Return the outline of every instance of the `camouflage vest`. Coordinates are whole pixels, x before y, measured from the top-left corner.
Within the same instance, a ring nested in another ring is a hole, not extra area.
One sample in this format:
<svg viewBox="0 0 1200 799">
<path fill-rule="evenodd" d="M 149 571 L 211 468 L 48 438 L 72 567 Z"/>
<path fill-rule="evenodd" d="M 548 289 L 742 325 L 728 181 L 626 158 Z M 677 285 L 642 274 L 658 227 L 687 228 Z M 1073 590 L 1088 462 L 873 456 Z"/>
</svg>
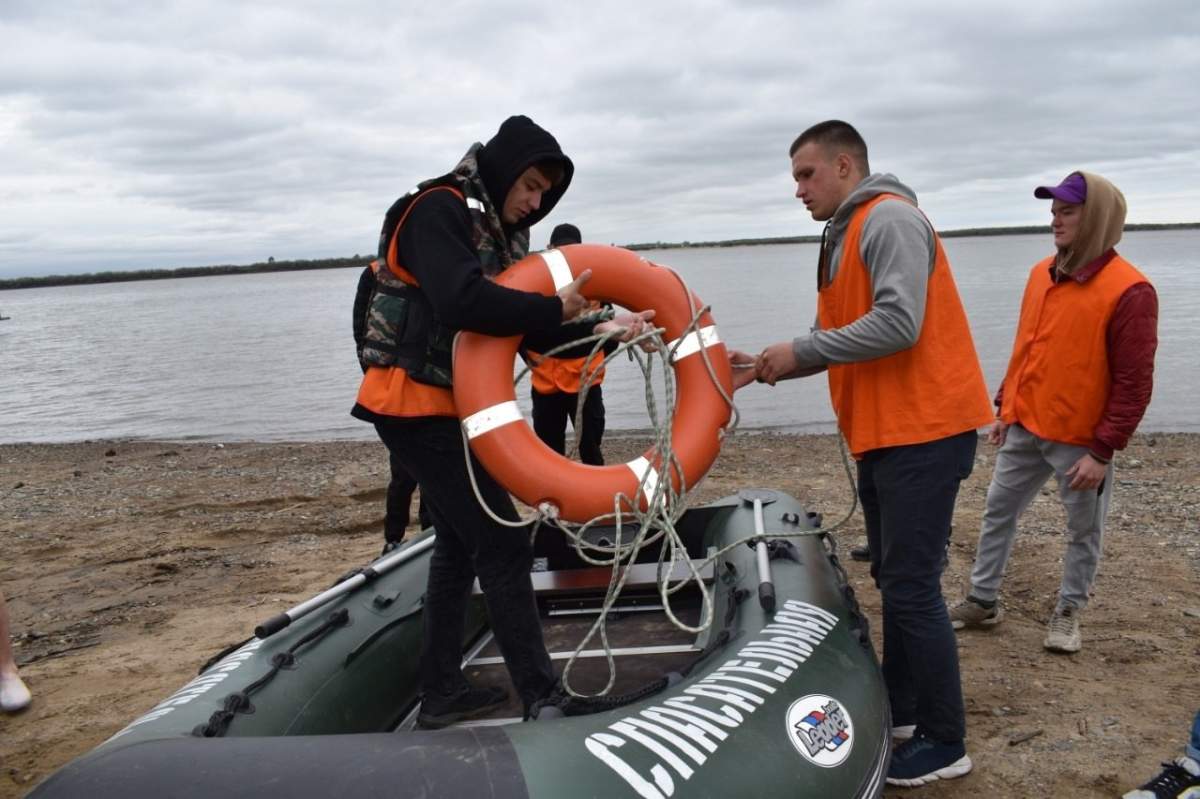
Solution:
<svg viewBox="0 0 1200 799">
<path fill-rule="evenodd" d="M 497 208 L 488 195 L 478 171 L 477 155 L 482 145 L 476 142 L 451 173 L 424 182 L 397 200 L 387 212 L 379 241 L 378 260 L 390 267 L 376 269 L 376 287 L 369 304 L 363 348 L 363 360 L 368 365 L 402 367 L 415 381 L 443 387 L 451 387 L 451 357 L 453 338 L 457 331 L 442 324 L 424 292 L 398 275 L 397 235 L 409 211 L 418 197 L 431 190 L 450 188 L 462 196 L 472 220 L 472 242 L 485 276 L 493 277 L 524 257 L 528 251 L 528 231 L 524 229 L 506 235 Z"/>
</svg>

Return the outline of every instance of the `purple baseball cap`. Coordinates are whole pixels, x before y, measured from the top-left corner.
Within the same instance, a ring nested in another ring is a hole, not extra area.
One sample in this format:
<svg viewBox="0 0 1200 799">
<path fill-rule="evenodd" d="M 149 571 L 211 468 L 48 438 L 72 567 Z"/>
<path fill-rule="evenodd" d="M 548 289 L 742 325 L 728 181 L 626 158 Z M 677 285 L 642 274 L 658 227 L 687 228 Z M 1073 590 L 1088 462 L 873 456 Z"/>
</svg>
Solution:
<svg viewBox="0 0 1200 799">
<path fill-rule="evenodd" d="M 1069 175 L 1057 186 L 1040 186 L 1035 189 L 1034 196 L 1040 199 L 1057 199 L 1068 204 L 1081 204 L 1085 202 L 1087 193 L 1087 184 L 1082 174 L 1076 172 Z"/>
</svg>

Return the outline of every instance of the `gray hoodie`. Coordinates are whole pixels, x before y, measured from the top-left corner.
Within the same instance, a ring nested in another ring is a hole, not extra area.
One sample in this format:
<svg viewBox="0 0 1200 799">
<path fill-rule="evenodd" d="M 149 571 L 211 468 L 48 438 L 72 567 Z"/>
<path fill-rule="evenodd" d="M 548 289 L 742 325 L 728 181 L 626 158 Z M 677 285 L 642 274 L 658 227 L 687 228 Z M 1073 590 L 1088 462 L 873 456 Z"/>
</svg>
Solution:
<svg viewBox="0 0 1200 799">
<path fill-rule="evenodd" d="M 793 348 L 800 370 L 815 371 L 826 365 L 872 360 L 912 347 L 919 338 L 924 318 L 928 280 L 933 268 L 936 250 L 934 232 L 925 216 L 916 208 L 916 194 L 892 175 L 875 173 L 860 182 L 837 210 L 828 224 L 827 245 L 830 249 L 830 279 L 834 279 L 842 254 L 842 244 L 851 216 L 858 205 L 882 193 L 896 194 L 911 201 L 887 199 L 872 209 L 864 222 L 859 252 L 868 269 L 873 289 L 873 305 L 866 314 L 844 327 L 822 331 L 815 322 L 811 332 L 793 339 Z"/>
</svg>

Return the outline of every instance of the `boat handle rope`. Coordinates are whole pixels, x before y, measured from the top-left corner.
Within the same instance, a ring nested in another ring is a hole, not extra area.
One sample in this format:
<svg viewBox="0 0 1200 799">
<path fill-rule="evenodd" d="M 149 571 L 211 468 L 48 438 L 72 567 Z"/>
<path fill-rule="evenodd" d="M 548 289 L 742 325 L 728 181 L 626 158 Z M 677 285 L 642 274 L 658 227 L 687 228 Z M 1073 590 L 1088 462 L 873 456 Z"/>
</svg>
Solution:
<svg viewBox="0 0 1200 799">
<path fill-rule="evenodd" d="M 874 652 L 873 645 L 870 638 L 869 621 L 866 615 L 862 610 L 848 576 L 847 572 L 837 556 L 837 547 L 836 540 L 830 537 L 825 539 L 829 548 L 828 556 L 834 569 L 851 621 L 850 630 L 857 635 L 859 642 L 863 649 L 870 653 Z"/>
<path fill-rule="evenodd" d="M 644 381 L 646 405 L 659 461 L 681 477 L 677 492 L 671 479 L 650 479 L 653 470 L 645 471 L 632 498 L 619 493 L 613 497 L 613 511 L 580 524 L 563 521 L 548 507 L 536 507 L 532 515 L 513 521 L 500 517 L 488 505 L 478 488 L 466 430 L 462 431 L 467 472 L 478 503 L 495 522 L 506 527 L 529 527 L 532 540 L 542 524 L 558 528 L 571 542 L 580 560 L 591 565 L 612 567 L 612 577 L 596 620 L 567 660 L 560 679 L 565 692 L 574 698 L 591 699 L 606 696 L 615 683 L 616 667 L 607 633 L 607 617 L 623 590 L 631 565 L 641 550 L 663 539 L 658 561 L 658 586 L 663 608 L 671 623 L 681 631 L 700 635 L 713 623 L 713 600 L 703 581 L 703 570 L 737 547 L 780 539 L 820 536 L 828 540 L 853 517 L 859 503 L 844 437 L 838 435 L 839 449 L 852 500 L 849 510 L 836 524 L 802 530 L 761 532 L 735 540 L 699 561 L 692 561 L 675 524 L 691 504 L 693 494 L 705 478 L 688 487 L 672 447 L 671 435 L 675 404 L 675 383 L 672 365 L 676 349 L 691 336 L 698 336 L 700 319 L 712 306 L 697 306 L 683 276 L 668 268 L 693 307 L 693 316 L 671 348 L 662 337 L 664 328 L 653 328 L 627 342 L 620 343 L 596 369 L 585 371 L 578 396 L 575 421 L 578 431 L 587 394 L 601 369 L 623 353 L 640 367 Z M 605 655 L 609 676 L 606 685 L 596 693 L 579 693 L 570 686 L 570 675 L 579 655 L 598 636 Z M 671 605 L 671 595 L 695 584 L 702 598 L 702 617 L 694 627 L 679 619 Z M 735 433 L 740 419 L 738 408 L 717 377 L 707 347 L 697 351 L 713 384 L 730 409 L 730 421 L 719 433 L 722 439 Z M 617 331 L 578 338 L 547 351 L 546 356 L 594 341 L 587 363 L 604 350 L 605 343 L 622 332 Z M 616 539 L 610 544 L 588 541 L 584 535 L 590 527 L 602 523 L 613 523 Z M 661 418 L 654 388 L 655 355 L 661 370 L 665 411 Z M 623 526 L 631 524 L 636 532 L 626 544 L 622 540 Z M 526 364 L 513 380 L 516 386 L 532 371 Z M 671 585 L 670 575 L 682 564 L 685 576 Z M 643 352 L 640 345 L 648 341 L 656 345 L 652 353 Z M 640 510 L 639 495 L 646 495 L 647 511 Z M 578 441 L 569 454 L 576 453 Z"/>
<path fill-rule="evenodd" d="M 292 667 L 296 661 L 296 653 L 301 647 L 318 640 L 335 630 L 348 624 L 350 618 L 348 609 L 342 608 L 329 614 L 324 623 L 297 641 L 285 651 L 275 653 L 270 660 L 272 667 L 268 672 L 239 692 L 235 692 L 225 697 L 223 701 L 222 709 L 214 712 L 206 723 L 196 726 L 192 732 L 192 736 L 210 738 L 224 736 L 237 714 L 253 712 L 253 706 L 250 701 L 250 696 L 273 679 L 281 670 Z"/>
</svg>

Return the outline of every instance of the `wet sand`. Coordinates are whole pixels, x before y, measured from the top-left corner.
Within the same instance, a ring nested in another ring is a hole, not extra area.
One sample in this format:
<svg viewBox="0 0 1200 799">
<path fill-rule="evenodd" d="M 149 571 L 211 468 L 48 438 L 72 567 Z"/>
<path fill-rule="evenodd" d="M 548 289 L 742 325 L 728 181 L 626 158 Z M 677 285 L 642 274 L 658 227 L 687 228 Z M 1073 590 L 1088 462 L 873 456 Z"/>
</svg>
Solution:
<svg viewBox="0 0 1200 799">
<path fill-rule="evenodd" d="M 255 624 L 326 587 L 336 576 L 379 553 L 388 460 L 375 442 L 223 445 L 117 441 L 53 445 L 0 445 L 0 580 L 12 614 L 17 658 L 35 699 L 29 711 L 0 718 L 0 796 L 20 796 L 60 765 L 94 747 L 183 683 L 216 651 L 249 635 Z M 1045 653 L 1040 645 L 1061 573 L 1062 515 L 1051 484 L 1027 512 L 1003 589 L 1008 616 L 993 632 L 964 632 L 959 639 L 974 773 L 965 778 L 920 789 L 889 791 L 888 796 L 1114 797 L 1145 779 L 1181 747 L 1200 697 L 1200 436 L 1185 434 L 1140 435 L 1118 459 L 1118 482 L 1093 603 L 1083 618 L 1084 649 L 1072 657 Z M 699 497 L 710 500 L 752 486 L 789 492 L 831 521 L 842 518 L 852 501 L 834 437 L 740 433 L 728 441 Z M 949 599 L 961 595 L 972 561 L 994 451 L 981 441 L 975 473 L 962 487 L 944 587 Z M 847 560 L 850 576 L 878 635 L 879 599 L 864 565 Z M 631 459 L 645 447 L 637 438 L 610 438 L 604 446 L 609 460 Z M 838 537 L 844 549 L 862 534 L 861 514 Z"/>
</svg>

